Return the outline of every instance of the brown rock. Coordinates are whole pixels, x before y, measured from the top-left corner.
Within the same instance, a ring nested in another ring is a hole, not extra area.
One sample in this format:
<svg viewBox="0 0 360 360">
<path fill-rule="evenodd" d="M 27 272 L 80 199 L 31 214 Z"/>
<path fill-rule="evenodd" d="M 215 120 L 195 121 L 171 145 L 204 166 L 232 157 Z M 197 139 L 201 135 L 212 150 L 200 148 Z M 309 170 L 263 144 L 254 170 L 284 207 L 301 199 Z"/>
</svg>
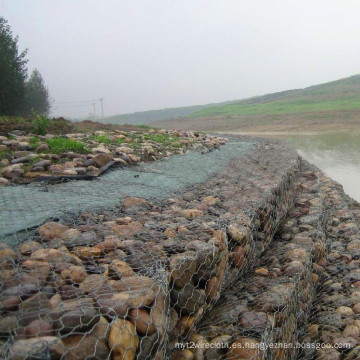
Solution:
<svg viewBox="0 0 360 360">
<path fill-rule="evenodd" d="M 109 267 L 108 272 L 110 278 L 116 280 L 118 280 L 124 277 L 130 276 L 134 276 L 136 274 L 135 273 L 132 269 L 126 262 L 119 260 L 115 260 L 113 261 L 112 261 Z"/>
<path fill-rule="evenodd" d="M 213 206 L 219 203 L 220 201 L 221 200 L 217 197 L 207 196 L 208 197 L 204 197 L 202 200 L 206 205 Z"/>
<path fill-rule="evenodd" d="M 215 360 L 222 359 L 230 345 L 232 339 L 232 335 L 222 335 L 212 339 L 210 342 L 210 346 L 209 348 L 205 350 L 205 359 L 208 360 Z"/>
<path fill-rule="evenodd" d="M 183 210 L 182 213 L 185 217 L 187 219 L 191 219 L 196 217 L 203 216 L 203 211 L 196 209 L 185 209 L 187 210 Z"/>
<path fill-rule="evenodd" d="M 297 249 L 290 250 L 284 253 L 284 259 L 288 261 L 299 261 L 304 264 L 305 263 L 309 260 L 309 257 L 305 249 L 301 248 L 295 248 Z"/>
<path fill-rule="evenodd" d="M 69 267 L 64 269 L 61 273 L 61 277 L 66 280 L 71 281 L 69 282 L 79 284 L 83 281 L 84 281 L 87 275 L 86 271 L 83 267 L 79 266 L 71 266 Z"/>
<path fill-rule="evenodd" d="M 3 168 L 2 168 L 0 172 L 3 178 L 10 179 L 15 179 L 23 176 L 24 172 L 24 171 L 22 168 L 23 164 L 13 164 L 15 165 L 10 165 Z"/>
<path fill-rule="evenodd" d="M 175 352 L 171 354 L 171 360 L 193 360 L 195 359 L 195 355 L 188 349 L 183 350 L 175 351 Z"/>
<path fill-rule="evenodd" d="M 25 332 L 28 338 L 34 338 L 44 336 L 55 336 L 55 332 L 53 328 L 52 320 L 51 319 L 47 320 L 37 319 L 33 321 L 25 328 Z"/>
<path fill-rule="evenodd" d="M 105 318 L 101 317 L 98 323 L 94 326 L 93 330 L 85 335 L 72 335 L 64 338 L 63 341 L 65 345 L 68 349 L 63 359 L 66 360 L 72 360 L 93 359 L 107 359 L 109 355 L 110 351 L 109 347 L 107 345 L 107 334 L 109 331 L 109 324 Z"/>
<path fill-rule="evenodd" d="M 112 231 L 113 231 L 119 236 L 131 236 L 143 231 L 143 226 L 138 222 L 133 221 L 126 225 L 115 225 L 112 227 Z"/>
<path fill-rule="evenodd" d="M 319 360 L 342 360 L 343 358 L 342 354 L 337 350 L 334 348 L 323 348 L 325 349 L 321 349 L 317 350 L 316 355 L 316 359 Z"/>
<path fill-rule="evenodd" d="M 113 161 L 113 159 L 110 155 L 106 154 L 98 154 L 100 155 L 96 155 L 93 159 L 94 162 L 97 167 L 100 168 L 104 166 L 111 161 Z"/>
<path fill-rule="evenodd" d="M 233 225 L 229 225 L 227 229 L 227 233 L 229 237 L 229 239 L 234 241 L 240 245 L 245 245 L 247 240 L 248 235 L 248 231 L 247 230 L 244 226 L 242 227 L 237 227 Z"/>
<path fill-rule="evenodd" d="M 187 333 L 194 325 L 195 321 L 195 316 L 184 316 L 180 318 L 176 325 L 176 328 L 179 332 L 181 334 Z"/>
<path fill-rule="evenodd" d="M 136 292 L 123 292 L 111 295 L 108 293 L 96 298 L 99 307 L 102 314 L 109 317 L 123 317 L 127 316 L 130 308 L 136 308 L 148 306 L 154 301 L 154 295 L 153 291 L 145 290 L 140 290 Z"/>
<path fill-rule="evenodd" d="M 214 276 L 207 282 L 205 292 L 207 296 L 207 301 L 209 302 L 217 298 L 219 295 L 220 290 L 221 286 L 220 282 L 216 276 Z"/>
<path fill-rule="evenodd" d="M 170 228 L 168 228 L 164 231 L 164 235 L 170 238 L 172 238 L 176 236 L 177 235 L 176 231 Z"/>
<path fill-rule="evenodd" d="M 295 260 L 296 261 L 292 261 L 288 264 L 286 266 L 284 269 L 284 273 L 287 275 L 293 276 L 298 274 L 304 271 L 305 268 L 302 262 Z"/>
<path fill-rule="evenodd" d="M 36 148 L 36 152 L 39 153 L 46 151 L 50 150 L 49 149 L 49 148 L 48 144 L 44 143 L 42 144 L 41 144 Z"/>
<path fill-rule="evenodd" d="M 7 316 L 2 316 L 0 319 L 0 331 L 3 333 L 10 334 L 10 333 L 15 331 L 18 327 L 18 320 L 17 316 L 5 315 Z"/>
<path fill-rule="evenodd" d="M 148 289 L 155 289 L 155 285 L 154 281 L 150 278 L 145 276 L 130 276 L 126 277 L 121 278 L 123 279 L 117 280 L 109 280 L 109 284 L 113 290 L 117 292 L 130 291 L 136 291 Z"/>
<path fill-rule="evenodd" d="M 236 246 L 233 251 L 229 254 L 229 257 L 232 258 L 232 265 L 235 267 L 239 269 L 243 267 L 245 265 L 246 257 L 246 252 L 245 247 L 241 246 Z"/>
<path fill-rule="evenodd" d="M 237 359 L 242 360 L 263 360 L 264 351 L 259 349 L 260 345 L 259 341 L 255 339 L 245 337 L 241 337 L 232 343 L 229 348 L 226 354 L 226 359 L 230 359 L 235 360 Z"/>
<path fill-rule="evenodd" d="M 239 324 L 243 329 L 248 330 L 256 331 L 263 330 L 269 325 L 269 320 L 267 314 L 264 312 L 248 311 L 246 311 L 239 314 Z"/>
<path fill-rule="evenodd" d="M 269 274 L 269 270 L 266 268 L 259 268 L 255 270 L 255 272 L 257 275 L 268 276 Z"/>
<path fill-rule="evenodd" d="M 360 333 L 360 329 L 355 325 L 348 324 L 343 331 L 342 335 L 346 337 L 351 336 L 349 337 L 359 338 Z"/>
<path fill-rule="evenodd" d="M 95 258 L 100 256 L 102 252 L 100 248 L 94 247 L 81 246 L 79 247 L 74 247 L 71 252 L 76 256 L 77 256 L 81 259 L 85 260 L 89 258 Z"/>
<path fill-rule="evenodd" d="M 81 283 L 79 287 L 79 289 L 91 295 L 96 293 L 103 287 L 104 287 L 107 282 L 107 277 L 103 274 L 91 274 L 86 277 Z"/>
<path fill-rule="evenodd" d="M 61 358 L 65 353 L 66 349 L 63 343 L 59 338 L 52 336 L 45 336 L 47 337 L 42 337 L 20 340 L 16 341 L 11 347 L 9 353 L 9 359 L 14 360 L 37 359 L 52 359 L 57 360 Z"/>
<path fill-rule="evenodd" d="M 345 306 L 341 306 L 337 308 L 336 311 L 338 313 L 345 316 L 350 316 L 354 314 L 353 310 L 349 307 Z"/>
<path fill-rule="evenodd" d="M 102 254 L 107 254 L 115 250 L 116 249 L 120 249 L 124 247 L 123 242 L 117 238 L 108 238 L 110 239 L 106 239 L 102 242 L 94 246 L 94 248 L 96 248 L 100 249 Z"/>
<path fill-rule="evenodd" d="M 205 303 L 206 298 L 205 291 L 201 289 L 195 288 L 195 286 L 188 282 L 183 288 L 179 289 L 172 288 L 170 295 L 171 300 L 174 305 L 177 309 L 181 310 L 182 314 L 190 315 L 195 313 L 200 310 Z"/>
<path fill-rule="evenodd" d="M 152 205 L 150 202 L 144 199 L 135 197 L 129 197 L 125 199 L 124 199 L 122 203 L 122 207 L 124 211 L 131 210 L 129 209 L 136 208 L 143 208 L 147 209 L 151 207 Z"/>
<path fill-rule="evenodd" d="M 197 268 L 197 260 L 195 254 L 196 253 L 192 251 L 188 251 L 181 254 L 174 255 L 170 260 L 170 266 L 171 278 L 175 285 L 179 287 L 182 287 L 189 283 L 192 277 L 195 273 Z"/>
<path fill-rule="evenodd" d="M 135 327 L 128 321 L 120 319 L 118 319 L 113 322 L 110 330 L 109 339 L 109 346 L 112 352 L 112 360 L 134 360 L 136 351 L 139 345 L 139 339 L 136 333 Z"/>
<path fill-rule="evenodd" d="M 33 252 L 42 248 L 42 246 L 40 243 L 32 241 L 27 241 L 29 242 L 24 242 L 19 248 L 21 254 L 25 256 L 27 256 L 31 254 Z"/>
<path fill-rule="evenodd" d="M 140 158 L 137 156 L 133 154 L 129 154 L 127 155 L 130 160 L 131 163 L 135 164 L 139 162 L 140 162 Z"/>
<path fill-rule="evenodd" d="M 61 237 L 62 234 L 67 230 L 68 230 L 68 227 L 56 222 L 48 222 L 38 228 L 38 232 L 41 237 L 45 240 L 50 240 L 57 237 Z"/>
<path fill-rule="evenodd" d="M 155 334 L 156 329 L 153 323 L 150 315 L 146 310 L 140 309 L 134 309 L 129 312 L 130 321 L 134 326 L 139 334 L 148 336 L 153 334 L 154 332 Z"/>
</svg>

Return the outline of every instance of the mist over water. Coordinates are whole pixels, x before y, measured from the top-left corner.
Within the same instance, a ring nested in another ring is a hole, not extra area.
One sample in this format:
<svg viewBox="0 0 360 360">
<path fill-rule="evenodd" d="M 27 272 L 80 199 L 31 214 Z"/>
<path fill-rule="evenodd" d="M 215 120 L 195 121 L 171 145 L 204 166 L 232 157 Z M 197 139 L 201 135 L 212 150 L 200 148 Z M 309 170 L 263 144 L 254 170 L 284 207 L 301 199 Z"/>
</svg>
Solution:
<svg viewBox="0 0 360 360">
<path fill-rule="evenodd" d="M 331 178 L 343 185 L 345 192 L 354 199 L 360 202 L 360 132 L 340 132 L 334 133 L 330 132 L 313 135 L 289 135 L 281 138 L 297 150 L 300 155 L 305 159 L 317 166 Z"/>
</svg>

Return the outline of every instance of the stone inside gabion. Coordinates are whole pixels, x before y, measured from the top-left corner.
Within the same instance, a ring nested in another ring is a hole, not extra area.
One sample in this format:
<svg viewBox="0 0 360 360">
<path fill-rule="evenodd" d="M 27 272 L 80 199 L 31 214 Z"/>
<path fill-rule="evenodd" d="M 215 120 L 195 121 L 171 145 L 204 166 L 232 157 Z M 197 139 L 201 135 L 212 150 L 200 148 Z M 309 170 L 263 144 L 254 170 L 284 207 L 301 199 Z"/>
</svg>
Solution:
<svg viewBox="0 0 360 360">
<path fill-rule="evenodd" d="M 359 229 L 360 206 L 345 195 L 340 187 L 321 172 L 289 151 L 284 155 L 284 148 L 279 143 L 260 143 L 247 157 L 232 160 L 226 171 L 165 201 L 156 202 L 146 199 L 129 197 L 122 201 L 121 208 L 97 213 L 85 213 L 59 221 L 49 221 L 28 233 L 28 239 L 15 247 L 3 244 L 0 249 L 1 305 L 0 333 L 1 357 L 5 359 L 206 359 L 359 359 L 360 308 Z"/>
</svg>

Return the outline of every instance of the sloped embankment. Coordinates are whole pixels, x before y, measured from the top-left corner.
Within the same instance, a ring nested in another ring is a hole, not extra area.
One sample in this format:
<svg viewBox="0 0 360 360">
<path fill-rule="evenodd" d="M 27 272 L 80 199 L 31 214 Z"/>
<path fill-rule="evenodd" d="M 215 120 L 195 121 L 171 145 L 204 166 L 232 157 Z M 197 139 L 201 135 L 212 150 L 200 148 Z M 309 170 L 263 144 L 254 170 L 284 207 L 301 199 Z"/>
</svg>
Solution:
<svg viewBox="0 0 360 360">
<path fill-rule="evenodd" d="M 173 359 L 293 359 L 304 354 L 295 346 L 309 340 L 303 337 L 312 326 L 307 323 L 315 321 L 318 336 L 323 339 L 324 328 L 315 316 L 322 300 L 315 296 L 325 289 L 318 284 L 326 284 L 331 248 L 336 242 L 329 235 L 329 215 L 338 219 L 338 233 L 347 235 L 344 229 L 357 230 L 350 224 L 344 223 L 332 210 L 331 196 L 338 188 L 317 169 L 299 160 L 295 154 L 275 142 L 260 141 L 258 147 L 246 157 L 231 160 L 225 170 L 204 183 L 188 188 L 180 195 L 155 204 L 140 198 L 126 198 L 119 209 L 98 214 L 85 213 L 71 223 L 47 223 L 41 226 L 17 249 L 1 248 L 1 277 L 3 286 L 0 296 L 1 311 L 0 330 L 3 357 L 9 359 L 51 358 L 74 359 L 165 359 L 168 355 Z M 348 304 L 340 315 L 349 317 L 337 331 L 352 331 L 353 347 L 358 344 L 356 310 Z M 353 359 L 356 349 L 341 353 L 339 358 Z M 352 259 L 349 281 L 353 281 L 356 259 Z M 272 348 L 268 344 L 292 344 L 287 349 Z M 312 356 L 323 356 L 319 349 Z M 354 237 L 351 244 L 356 247 L 358 242 Z"/>
</svg>

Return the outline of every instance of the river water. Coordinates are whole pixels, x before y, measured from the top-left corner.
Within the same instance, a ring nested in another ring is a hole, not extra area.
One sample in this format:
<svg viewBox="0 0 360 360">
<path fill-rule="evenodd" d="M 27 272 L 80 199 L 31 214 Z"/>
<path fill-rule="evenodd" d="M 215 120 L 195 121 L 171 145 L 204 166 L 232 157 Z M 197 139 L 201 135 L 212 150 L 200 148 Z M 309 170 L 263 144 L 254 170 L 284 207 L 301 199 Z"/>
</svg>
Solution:
<svg viewBox="0 0 360 360">
<path fill-rule="evenodd" d="M 290 135 L 277 136 L 275 137 L 283 140 L 296 149 L 303 158 L 316 165 L 330 177 L 336 181 L 343 185 L 345 192 L 354 199 L 360 202 L 360 132 L 347 132 L 331 132 L 312 134 Z"/>
</svg>

